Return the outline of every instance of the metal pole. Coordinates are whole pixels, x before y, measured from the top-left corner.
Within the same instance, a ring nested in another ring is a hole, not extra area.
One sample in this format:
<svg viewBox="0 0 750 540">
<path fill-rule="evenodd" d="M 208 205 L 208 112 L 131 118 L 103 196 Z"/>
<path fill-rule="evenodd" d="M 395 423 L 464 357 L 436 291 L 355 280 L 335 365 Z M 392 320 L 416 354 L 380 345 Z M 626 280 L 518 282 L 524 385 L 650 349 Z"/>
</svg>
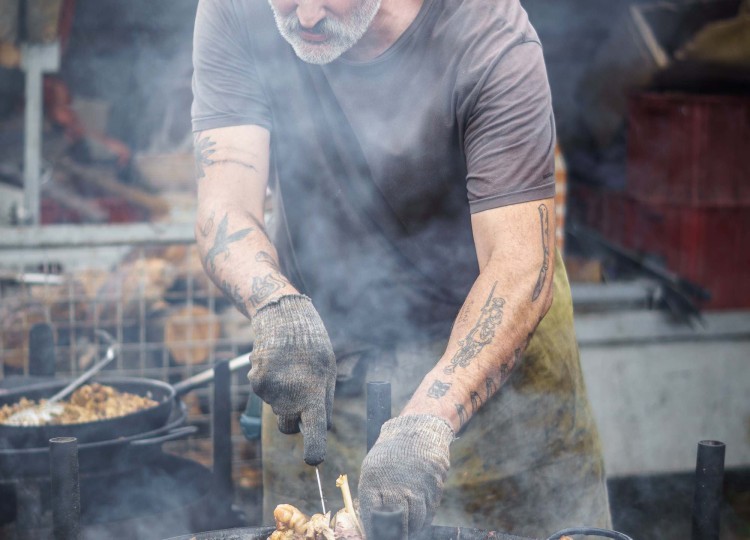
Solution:
<svg viewBox="0 0 750 540">
<path fill-rule="evenodd" d="M 233 496 L 232 467 L 231 422 L 231 405 L 230 384 L 231 380 L 230 361 L 224 360 L 217 363 L 214 368 L 213 416 L 212 420 L 213 428 L 213 441 L 214 479 L 216 492 L 222 502 L 231 507 Z"/>
<path fill-rule="evenodd" d="M 21 66 L 25 73 L 24 143 L 24 166 L 23 170 L 24 190 L 24 208 L 22 213 L 19 217 L 24 224 L 39 225 L 41 214 L 42 131 L 43 117 L 43 76 L 45 72 L 57 71 L 59 67 L 59 43 L 50 44 L 25 44 L 22 48 L 22 55 Z"/>
<path fill-rule="evenodd" d="M 391 387 L 390 382 L 374 381 L 367 383 L 367 416 L 366 420 L 367 440 L 367 451 L 369 451 L 375 443 L 380 433 L 381 428 L 384 423 L 391 418 Z"/>
<path fill-rule="evenodd" d="M 29 335 L 29 374 L 33 376 L 48 377 L 53 377 L 55 374 L 55 344 L 53 330 L 49 324 L 45 323 L 37 323 L 32 326 Z"/>
<path fill-rule="evenodd" d="M 78 450 L 77 439 L 72 437 L 53 438 L 49 440 L 50 460 L 51 493 L 53 516 L 53 536 L 55 540 L 78 540 L 80 536 L 80 496 L 79 473 Z"/>
<path fill-rule="evenodd" d="M 692 521 L 692 540 L 719 540 L 720 524 L 720 511 L 722 498 L 725 452 L 726 448 L 724 443 L 719 441 L 704 440 L 699 442 L 697 456 L 695 488 Z"/>
</svg>

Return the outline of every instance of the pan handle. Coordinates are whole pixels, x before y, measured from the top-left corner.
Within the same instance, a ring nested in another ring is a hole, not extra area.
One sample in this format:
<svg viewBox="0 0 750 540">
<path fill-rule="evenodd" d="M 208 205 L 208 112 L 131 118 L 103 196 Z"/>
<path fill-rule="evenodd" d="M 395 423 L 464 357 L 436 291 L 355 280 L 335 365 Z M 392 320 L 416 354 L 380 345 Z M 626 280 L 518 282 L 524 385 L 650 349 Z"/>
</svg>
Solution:
<svg viewBox="0 0 750 540">
<path fill-rule="evenodd" d="M 171 431 L 161 436 L 133 441 L 129 444 L 132 446 L 148 446 L 157 445 L 166 442 L 182 438 L 192 434 L 198 431 L 198 426 L 185 426 Z"/>
<path fill-rule="evenodd" d="M 585 535 L 596 536 L 618 540 L 633 540 L 628 536 L 619 532 L 605 529 L 586 527 L 581 527 L 577 528 L 570 528 L 559 531 L 550 536 L 547 540 L 559 540 L 561 537 L 566 536 Z"/>
<path fill-rule="evenodd" d="M 174 388 L 176 396 L 179 397 L 195 389 L 210 383 L 214 378 L 214 369 L 210 368 L 175 384 Z M 229 370 L 233 372 L 243 367 L 250 366 L 250 355 L 246 353 L 235 358 L 229 361 Z"/>
</svg>

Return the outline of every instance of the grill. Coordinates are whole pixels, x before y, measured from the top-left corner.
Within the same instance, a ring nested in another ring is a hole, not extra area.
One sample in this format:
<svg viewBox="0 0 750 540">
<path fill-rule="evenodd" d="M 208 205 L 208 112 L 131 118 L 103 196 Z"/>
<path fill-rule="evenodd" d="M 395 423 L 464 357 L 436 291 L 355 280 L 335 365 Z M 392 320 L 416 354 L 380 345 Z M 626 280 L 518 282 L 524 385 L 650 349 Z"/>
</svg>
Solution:
<svg viewBox="0 0 750 540">
<path fill-rule="evenodd" d="M 38 230 L 5 229 L 0 241 L 0 388 L 18 388 L 54 377 L 72 378 L 83 372 L 102 351 L 98 331 L 105 330 L 120 344 L 120 355 L 101 373 L 105 376 L 147 378 L 175 385 L 225 359 L 237 357 L 250 349 L 251 336 L 246 319 L 238 313 L 205 276 L 195 247 L 192 223 L 141 224 L 52 226 Z M 163 444 L 166 451 L 212 466 L 211 388 L 198 388 L 185 396 L 187 423 L 198 430 Z M 251 506 L 258 504 L 260 459 L 259 444 L 245 440 L 238 428 L 231 435 L 233 478 L 237 486 L 236 501 Z M 236 427 L 250 391 L 243 369 L 230 379 L 229 423 Z M 86 466 L 88 447 L 79 440 L 82 472 Z M 4 480 L 1 463 L 12 458 L 0 448 L 0 481 Z"/>
<path fill-rule="evenodd" d="M 123 437 L 78 444 L 74 438 L 51 439 L 49 447 L 5 448 L 0 453 L 0 537 L 32 539 L 59 538 L 88 540 L 114 538 L 154 538 L 186 532 L 245 524 L 246 520 L 232 508 L 233 490 L 231 471 L 230 413 L 229 406 L 230 362 L 221 362 L 214 370 L 215 389 L 212 407 L 214 429 L 212 438 L 214 462 L 212 469 L 193 461 L 165 452 L 161 446 L 168 441 L 182 439 L 196 432 L 196 426 L 186 426 L 186 410 L 184 406 L 174 407 L 167 422 L 157 429 Z"/>
</svg>

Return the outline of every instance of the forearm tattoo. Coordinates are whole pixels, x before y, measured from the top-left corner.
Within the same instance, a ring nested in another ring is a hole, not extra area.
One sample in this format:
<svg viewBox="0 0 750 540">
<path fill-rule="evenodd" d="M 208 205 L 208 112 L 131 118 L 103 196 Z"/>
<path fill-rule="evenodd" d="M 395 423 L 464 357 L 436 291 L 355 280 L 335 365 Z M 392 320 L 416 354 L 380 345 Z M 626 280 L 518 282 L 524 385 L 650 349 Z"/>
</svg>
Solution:
<svg viewBox="0 0 750 540">
<path fill-rule="evenodd" d="M 467 368 L 487 344 L 491 343 L 498 326 L 502 323 L 504 299 L 495 295 L 496 281 L 483 307 L 478 321 L 465 338 L 459 341 L 459 350 L 451 360 L 451 365 L 444 368 L 444 373 L 453 375 L 458 367 Z"/>
<path fill-rule="evenodd" d="M 445 396 L 451 385 L 450 383 L 445 383 L 439 380 L 435 380 L 432 385 L 427 392 L 427 396 L 434 399 L 439 399 Z"/>
<path fill-rule="evenodd" d="M 471 392 L 470 397 L 471 402 L 472 406 L 472 414 L 475 414 L 479 409 L 482 405 L 482 400 L 480 396 L 477 392 Z"/>
<path fill-rule="evenodd" d="M 216 273 L 216 259 L 219 255 L 224 254 L 224 261 L 229 257 L 229 245 L 246 237 L 254 228 L 246 228 L 235 232 L 230 235 L 227 234 L 228 224 L 228 214 L 225 215 L 218 227 L 212 247 L 208 251 L 205 258 L 205 265 L 212 273 Z"/>
<path fill-rule="evenodd" d="M 543 254 L 543 260 L 536 285 L 535 286 L 532 296 L 532 302 L 538 299 L 544 286 L 547 276 L 549 268 L 550 260 L 549 231 L 549 217 L 546 205 L 541 204 L 538 208 L 540 217 Z"/>
<path fill-rule="evenodd" d="M 459 418 L 459 429 L 464 426 L 468 419 L 468 415 L 463 405 L 456 403 L 455 408 Z"/>
<path fill-rule="evenodd" d="M 231 284 L 225 280 L 222 280 L 220 288 L 225 296 L 232 301 L 239 311 L 247 317 L 250 317 L 247 306 L 239 290 L 239 286 Z"/>
<path fill-rule="evenodd" d="M 257 308 L 266 299 L 275 292 L 283 288 L 286 284 L 285 282 L 272 274 L 268 274 L 263 277 L 254 277 L 252 284 L 252 293 L 249 299 L 253 306 Z"/>
<path fill-rule="evenodd" d="M 268 253 L 264 251 L 259 251 L 256 255 L 255 260 L 258 262 L 264 262 L 268 264 L 271 268 L 280 273 L 280 269 L 278 264 L 276 260 Z"/>
</svg>

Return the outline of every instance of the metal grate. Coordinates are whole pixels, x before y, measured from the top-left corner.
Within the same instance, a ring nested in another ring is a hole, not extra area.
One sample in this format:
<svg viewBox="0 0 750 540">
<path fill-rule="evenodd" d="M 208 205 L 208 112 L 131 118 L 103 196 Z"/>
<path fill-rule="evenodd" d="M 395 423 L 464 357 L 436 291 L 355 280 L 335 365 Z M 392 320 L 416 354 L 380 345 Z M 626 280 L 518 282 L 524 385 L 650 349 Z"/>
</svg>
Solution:
<svg viewBox="0 0 750 540">
<path fill-rule="evenodd" d="M 96 330 L 105 330 L 121 344 L 121 353 L 107 372 L 124 376 L 152 378 L 174 383 L 213 366 L 217 360 L 234 357 L 249 350 L 251 343 L 249 323 L 223 296 L 204 274 L 193 239 L 192 226 L 186 224 L 166 234 L 143 234 L 139 227 L 103 226 L 92 236 L 86 227 L 70 228 L 68 239 L 57 230 L 30 240 L 17 230 L 10 236 L 1 233 L 0 250 L 0 378 L 12 375 L 29 375 L 28 332 L 35 323 L 47 322 L 54 330 L 56 374 L 60 377 L 75 375 L 86 368 L 102 350 Z M 253 490 L 258 486 L 259 447 L 244 440 L 239 429 L 239 415 L 250 391 L 244 371 L 233 375 L 231 387 L 235 485 Z M 164 446 L 170 451 L 210 465 L 211 386 L 191 392 L 185 398 L 189 413 L 189 422 L 201 428 L 193 438 Z"/>
</svg>

